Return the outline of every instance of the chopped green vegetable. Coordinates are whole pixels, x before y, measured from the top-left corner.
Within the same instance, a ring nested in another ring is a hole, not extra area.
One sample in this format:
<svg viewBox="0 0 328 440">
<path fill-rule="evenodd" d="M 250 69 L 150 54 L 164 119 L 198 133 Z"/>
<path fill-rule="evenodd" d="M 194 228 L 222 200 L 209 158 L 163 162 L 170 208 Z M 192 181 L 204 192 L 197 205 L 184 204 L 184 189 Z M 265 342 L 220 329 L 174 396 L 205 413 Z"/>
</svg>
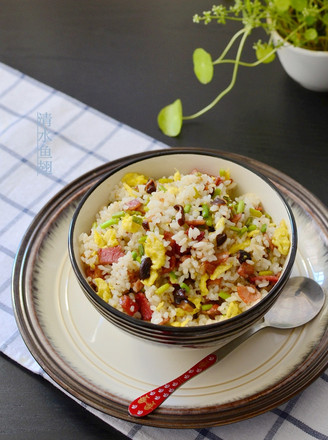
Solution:
<svg viewBox="0 0 328 440">
<path fill-rule="evenodd" d="M 203 204 L 205 205 L 202 205 L 202 216 L 205 220 L 206 219 L 209 217 L 209 206 L 207 204 Z"/>
<path fill-rule="evenodd" d="M 257 226 L 253 224 L 252 224 L 250 225 L 249 225 L 247 229 L 248 229 L 249 233 L 250 232 L 257 229 Z"/>
<path fill-rule="evenodd" d="M 186 291 L 188 293 L 190 290 L 189 286 L 185 283 L 181 283 L 180 286 L 180 287 Z"/>
<path fill-rule="evenodd" d="M 101 228 L 104 229 L 112 225 L 120 223 L 119 222 L 119 218 L 113 218 L 109 219 L 109 220 L 105 222 L 100 225 Z"/>
<path fill-rule="evenodd" d="M 131 254 L 134 261 L 136 261 L 137 260 L 138 254 L 136 251 L 132 251 Z"/>
<path fill-rule="evenodd" d="M 211 309 L 213 305 L 211 304 L 203 304 L 201 307 L 203 311 L 207 311 Z"/>
<path fill-rule="evenodd" d="M 210 217 L 206 219 L 206 225 L 209 227 L 213 226 L 213 219 L 214 218 Z"/>
<path fill-rule="evenodd" d="M 173 285 L 174 283 L 177 279 L 177 276 L 176 275 L 172 270 L 169 274 L 170 280 L 172 283 Z"/>
<path fill-rule="evenodd" d="M 120 211 L 118 212 L 113 214 L 112 217 L 113 218 L 120 218 L 124 216 L 126 214 L 125 211 Z"/>
<path fill-rule="evenodd" d="M 261 232 L 264 233 L 266 232 L 267 228 L 267 224 L 263 224 L 261 228 Z"/>
<path fill-rule="evenodd" d="M 170 284 L 169 283 L 165 283 L 165 284 L 161 286 L 155 290 L 155 294 L 160 295 L 164 293 L 164 292 L 170 288 Z"/>
<path fill-rule="evenodd" d="M 139 244 L 138 248 L 138 252 L 140 256 L 143 256 L 144 254 L 144 248 L 142 244 Z"/>
<path fill-rule="evenodd" d="M 260 217 L 262 216 L 262 212 L 253 208 L 249 208 L 251 209 L 249 210 L 250 214 L 254 217 Z"/>
<path fill-rule="evenodd" d="M 140 237 L 138 240 L 139 243 L 144 243 L 147 239 L 147 235 L 143 235 L 145 236 Z"/>
<path fill-rule="evenodd" d="M 237 213 L 240 214 L 244 212 L 245 204 L 246 203 L 242 200 L 241 199 L 238 203 L 237 208 Z"/>
<path fill-rule="evenodd" d="M 248 217 L 245 223 L 245 226 L 249 227 L 252 223 L 253 221 L 253 217 Z"/>
<path fill-rule="evenodd" d="M 191 209 L 191 204 L 187 204 L 186 206 L 185 204 L 184 211 L 185 213 L 189 213 Z"/>
<path fill-rule="evenodd" d="M 133 217 L 132 215 L 132 220 L 133 222 L 138 224 L 141 225 L 143 221 L 144 220 L 140 217 L 134 215 Z"/>
<path fill-rule="evenodd" d="M 218 295 L 220 295 L 218 296 L 225 300 L 229 298 L 231 295 L 226 292 L 222 291 L 220 291 Z"/>
<path fill-rule="evenodd" d="M 230 228 L 229 229 L 233 231 L 239 233 L 237 234 L 242 235 L 249 230 L 248 229 L 246 226 L 244 226 L 241 228 L 234 226 L 230 226 Z"/>
<path fill-rule="evenodd" d="M 218 187 L 216 187 L 212 195 L 212 198 L 216 198 L 214 197 L 221 195 L 221 189 Z"/>
<path fill-rule="evenodd" d="M 196 187 L 194 187 L 195 194 L 195 198 L 199 198 L 200 196 L 200 194 Z"/>
<path fill-rule="evenodd" d="M 248 231 L 248 228 L 245 226 L 243 226 L 240 231 L 240 235 L 242 235 Z"/>
</svg>

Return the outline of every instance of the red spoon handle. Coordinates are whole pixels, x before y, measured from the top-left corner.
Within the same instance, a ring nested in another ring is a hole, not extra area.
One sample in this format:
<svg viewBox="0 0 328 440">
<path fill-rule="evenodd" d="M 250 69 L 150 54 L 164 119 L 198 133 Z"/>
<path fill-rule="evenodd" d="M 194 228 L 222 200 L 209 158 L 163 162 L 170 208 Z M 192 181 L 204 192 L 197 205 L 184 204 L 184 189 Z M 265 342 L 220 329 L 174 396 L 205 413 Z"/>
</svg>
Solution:
<svg viewBox="0 0 328 440">
<path fill-rule="evenodd" d="M 159 406 L 179 387 L 186 382 L 204 371 L 216 363 L 217 357 L 215 354 L 211 353 L 196 364 L 185 373 L 173 380 L 155 389 L 144 394 L 133 401 L 129 406 L 129 414 L 136 417 L 143 417 L 149 414 Z"/>
</svg>

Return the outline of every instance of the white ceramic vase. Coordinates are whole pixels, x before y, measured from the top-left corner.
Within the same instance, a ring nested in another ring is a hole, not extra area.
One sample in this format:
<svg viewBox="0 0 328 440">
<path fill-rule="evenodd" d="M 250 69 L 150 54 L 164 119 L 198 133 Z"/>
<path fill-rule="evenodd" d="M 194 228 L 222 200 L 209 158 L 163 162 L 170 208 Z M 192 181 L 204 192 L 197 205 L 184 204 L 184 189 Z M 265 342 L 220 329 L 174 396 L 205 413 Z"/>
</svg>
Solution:
<svg viewBox="0 0 328 440">
<path fill-rule="evenodd" d="M 282 47 L 278 49 L 277 53 L 280 61 L 287 74 L 294 80 L 304 87 L 310 90 L 320 92 L 328 92 L 328 51 L 314 51 L 293 46 L 286 42 Z M 279 35 L 275 33 L 274 38 L 275 44 L 282 40 Z"/>
</svg>

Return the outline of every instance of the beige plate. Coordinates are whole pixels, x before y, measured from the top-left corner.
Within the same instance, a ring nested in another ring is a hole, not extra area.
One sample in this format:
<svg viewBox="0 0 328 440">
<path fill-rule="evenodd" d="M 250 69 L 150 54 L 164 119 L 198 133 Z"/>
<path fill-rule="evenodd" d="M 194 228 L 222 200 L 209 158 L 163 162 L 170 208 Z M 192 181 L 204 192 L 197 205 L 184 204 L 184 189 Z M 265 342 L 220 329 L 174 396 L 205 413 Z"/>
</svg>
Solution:
<svg viewBox="0 0 328 440">
<path fill-rule="evenodd" d="M 102 318 L 85 297 L 77 283 L 67 255 L 67 240 L 69 224 L 77 202 L 85 191 L 108 171 L 125 161 L 121 160 L 107 164 L 71 183 L 49 202 L 36 218 L 24 238 L 17 256 L 13 280 L 13 299 L 17 322 L 21 333 L 32 354 L 45 371 L 63 388 L 82 401 L 108 414 L 130 421 L 135 421 L 127 412 L 128 403 L 139 395 L 178 376 L 212 350 L 208 349 L 178 349 L 143 342 L 121 331 Z M 185 428 L 213 426 L 239 421 L 262 413 L 283 403 L 316 379 L 328 364 L 328 306 L 327 301 L 320 315 L 310 323 L 299 329 L 282 331 L 267 329 L 256 335 L 211 369 L 183 386 L 156 411 L 146 418 L 137 421 L 146 425 L 170 428 Z M 298 253 L 292 275 L 307 275 L 320 283 L 327 294 L 328 280 L 327 250 L 328 244 L 328 214 L 326 208 L 309 192 L 287 176 L 259 162 L 233 154 L 217 152 L 222 157 L 241 160 L 269 177 L 284 193 L 294 212 L 299 234 Z M 132 157 L 140 158 L 148 153 L 143 153 Z"/>
</svg>

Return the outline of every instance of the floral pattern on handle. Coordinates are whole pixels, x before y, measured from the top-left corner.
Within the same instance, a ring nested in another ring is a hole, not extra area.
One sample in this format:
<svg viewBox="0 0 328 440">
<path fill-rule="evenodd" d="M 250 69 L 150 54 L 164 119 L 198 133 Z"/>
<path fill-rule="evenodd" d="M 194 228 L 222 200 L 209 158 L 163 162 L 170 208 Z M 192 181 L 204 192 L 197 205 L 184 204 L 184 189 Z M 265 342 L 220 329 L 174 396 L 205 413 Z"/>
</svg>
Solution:
<svg viewBox="0 0 328 440">
<path fill-rule="evenodd" d="M 129 405 L 129 414 L 135 417 L 144 417 L 151 413 L 159 406 L 178 388 L 183 384 L 194 377 L 210 367 L 216 363 L 217 359 L 215 354 L 211 353 L 180 376 L 173 380 L 159 387 L 140 396 Z"/>
</svg>

